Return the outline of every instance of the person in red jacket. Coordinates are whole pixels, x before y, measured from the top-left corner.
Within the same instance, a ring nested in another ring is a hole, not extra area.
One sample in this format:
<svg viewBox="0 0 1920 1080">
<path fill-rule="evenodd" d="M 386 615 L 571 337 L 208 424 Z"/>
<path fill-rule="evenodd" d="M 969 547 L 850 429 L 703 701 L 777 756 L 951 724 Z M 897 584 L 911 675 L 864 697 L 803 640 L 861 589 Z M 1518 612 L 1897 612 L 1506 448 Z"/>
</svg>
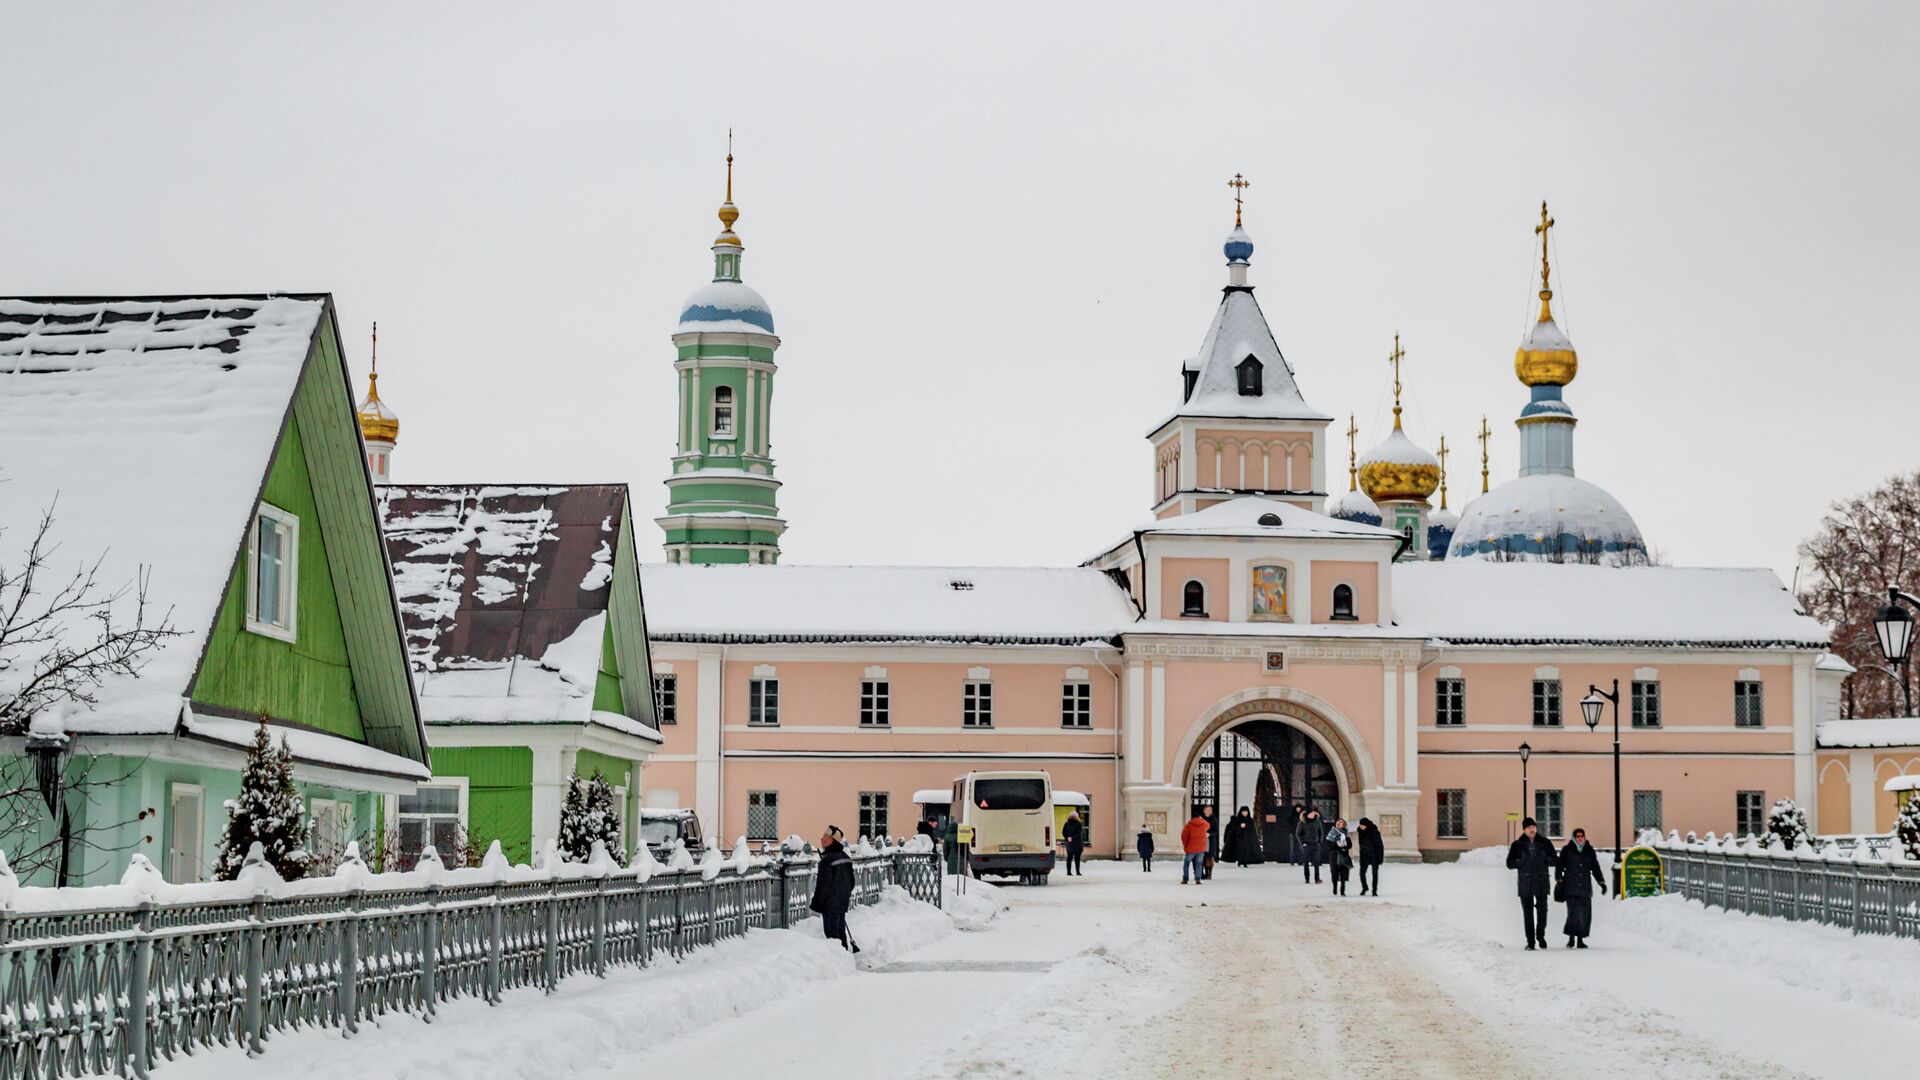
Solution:
<svg viewBox="0 0 1920 1080">
<path fill-rule="evenodd" d="M 1181 835 L 1183 851 L 1182 884 L 1186 884 L 1190 873 L 1194 884 L 1200 884 L 1204 879 L 1204 860 L 1207 852 L 1211 823 L 1197 812 L 1182 828 Z"/>
</svg>

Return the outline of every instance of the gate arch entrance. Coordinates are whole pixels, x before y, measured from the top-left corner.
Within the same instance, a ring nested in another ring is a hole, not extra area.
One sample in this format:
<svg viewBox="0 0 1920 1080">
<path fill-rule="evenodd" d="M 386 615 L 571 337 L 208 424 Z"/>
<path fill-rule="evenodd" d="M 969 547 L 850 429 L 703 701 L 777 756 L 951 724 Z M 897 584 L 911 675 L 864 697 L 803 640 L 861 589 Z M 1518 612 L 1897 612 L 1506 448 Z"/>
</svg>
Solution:
<svg viewBox="0 0 1920 1080">
<path fill-rule="evenodd" d="M 1287 859 L 1294 818 L 1290 808 L 1315 809 L 1329 822 L 1341 813 L 1341 780 L 1335 762 L 1305 729 L 1273 718 L 1251 718 L 1219 731 L 1199 747 L 1188 783 L 1190 813 L 1199 814 L 1209 806 L 1218 832 L 1242 805 L 1249 807 L 1257 826 L 1258 851 L 1251 853 L 1252 861 Z M 1237 854 L 1223 851 L 1223 859 Z"/>
</svg>

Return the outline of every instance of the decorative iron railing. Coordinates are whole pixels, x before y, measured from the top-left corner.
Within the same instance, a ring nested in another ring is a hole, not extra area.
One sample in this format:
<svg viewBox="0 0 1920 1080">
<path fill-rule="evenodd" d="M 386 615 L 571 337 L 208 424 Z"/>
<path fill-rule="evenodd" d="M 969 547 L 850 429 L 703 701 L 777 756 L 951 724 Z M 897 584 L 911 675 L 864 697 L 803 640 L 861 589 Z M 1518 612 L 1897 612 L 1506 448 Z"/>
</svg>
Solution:
<svg viewBox="0 0 1920 1080">
<path fill-rule="evenodd" d="M 1891 845 L 1826 843 L 1819 846 L 1804 844 L 1791 851 L 1748 843 L 1690 843 L 1668 839 L 1653 843 L 1664 859 L 1667 891 L 1730 910 L 1844 927 L 1856 932 L 1920 938 L 1920 863 L 1898 860 L 1899 850 Z"/>
<path fill-rule="evenodd" d="M 359 1024 L 396 1011 L 430 1016 L 440 1004 L 464 997 L 498 1003 L 505 990 L 537 986 L 550 992 L 566 977 L 646 964 L 758 928 L 784 928 L 807 918 L 817 862 L 811 852 L 749 859 L 744 853 L 691 868 L 627 870 L 602 857 L 584 865 L 558 861 L 550 871 L 510 866 L 495 853 L 475 869 L 429 869 L 372 874 L 354 857 L 333 876 L 286 883 L 274 878 L 169 886 L 142 857 L 119 886 L 54 890 L 16 887 L 0 861 L 0 1080 L 22 1080 L 111 1073 L 141 1077 L 169 1060 L 219 1046 L 241 1046 L 257 1054 L 270 1033 L 308 1027 L 336 1027 L 351 1035 Z M 873 904 L 891 884 L 919 900 L 940 904 L 942 867 L 936 852 L 910 847 L 871 852 L 864 844 L 855 857 L 855 905 Z"/>
</svg>

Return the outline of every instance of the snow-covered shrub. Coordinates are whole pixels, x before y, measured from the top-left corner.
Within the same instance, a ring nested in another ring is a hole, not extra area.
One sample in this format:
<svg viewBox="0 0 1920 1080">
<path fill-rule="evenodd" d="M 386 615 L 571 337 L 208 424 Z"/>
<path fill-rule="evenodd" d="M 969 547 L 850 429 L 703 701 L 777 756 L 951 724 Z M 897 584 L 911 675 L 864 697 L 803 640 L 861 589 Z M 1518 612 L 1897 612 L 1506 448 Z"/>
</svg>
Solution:
<svg viewBox="0 0 1920 1080">
<path fill-rule="evenodd" d="M 1783 798 L 1776 802 L 1769 813 L 1767 828 L 1770 836 L 1775 837 L 1789 851 L 1811 837 L 1806 814 L 1793 800 Z"/>
<path fill-rule="evenodd" d="M 1909 791 L 1901 805 L 1895 825 L 1895 832 L 1902 850 L 1909 861 L 1920 861 L 1920 790 Z"/>
<path fill-rule="evenodd" d="M 307 829 L 304 802 L 292 779 L 292 754 L 283 735 L 279 748 L 272 746 L 264 714 L 248 749 L 242 772 L 240 797 L 225 804 L 230 814 L 215 868 L 216 878 L 230 881 L 238 878 L 253 844 L 259 844 L 265 860 L 284 880 L 295 880 L 305 875 L 310 857 L 305 847 Z"/>
<path fill-rule="evenodd" d="M 617 863 L 622 852 L 619 821 L 612 788 L 597 769 L 590 778 L 583 780 L 576 771 L 568 788 L 560 823 L 559 848 L 570 861 L 584 863 L 591 859 L 594 842 L 601 842 Z"/>
</svg>

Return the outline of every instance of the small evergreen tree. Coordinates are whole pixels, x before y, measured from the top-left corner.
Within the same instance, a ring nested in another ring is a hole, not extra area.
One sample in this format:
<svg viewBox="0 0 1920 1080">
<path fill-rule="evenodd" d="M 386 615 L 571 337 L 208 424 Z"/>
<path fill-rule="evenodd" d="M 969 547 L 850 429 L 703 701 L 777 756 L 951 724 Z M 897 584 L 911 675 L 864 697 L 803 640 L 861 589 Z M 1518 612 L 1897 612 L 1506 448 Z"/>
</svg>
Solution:
<svg viewBox="0 0 1920 1080">
<path fill-rule="evenodd" d="M 559 849 L 570 861 L 583 862 L 589 858 L 594 841 L 601 841 L 614 859 L 624 865 L 619 822 L 612 788 L 597 769 L 590 778 L 583 780 L 577 772 L 571 778 L 560 822 Z"/>
<path fill-rule="evenodd" d="M 1779 838 L 1786 850 L 1793 850 L 1797 844 L 1810 838 L 1810 831 L 1805 811 L 1797 806 L 1791 799 L 1779 799 L 1771 809 L 1767 824 L 1768 832 Z"/>
<path fill-rule="evenodd" d="M 260 842 L 266 858 L 283 879 L 293 880 L 304 876 L 310 857 L 304 846 L 307 829 L 303 801 L 292 779 L 292 755 L 283 735 L 279 748 L 273 747 L 263 713 L 243 766 L 240 797 L 225 804 L 230 814 L 215 869 L 218 880 L 235 880 L 253 843 Z"/>
<path fill-rule="evenodd" d="M 1920 790 L 1910 791 L 1902 803 L 1896 822 L 1896 835 L 1909 860 L 1920 861 Z"/>
</svg>

